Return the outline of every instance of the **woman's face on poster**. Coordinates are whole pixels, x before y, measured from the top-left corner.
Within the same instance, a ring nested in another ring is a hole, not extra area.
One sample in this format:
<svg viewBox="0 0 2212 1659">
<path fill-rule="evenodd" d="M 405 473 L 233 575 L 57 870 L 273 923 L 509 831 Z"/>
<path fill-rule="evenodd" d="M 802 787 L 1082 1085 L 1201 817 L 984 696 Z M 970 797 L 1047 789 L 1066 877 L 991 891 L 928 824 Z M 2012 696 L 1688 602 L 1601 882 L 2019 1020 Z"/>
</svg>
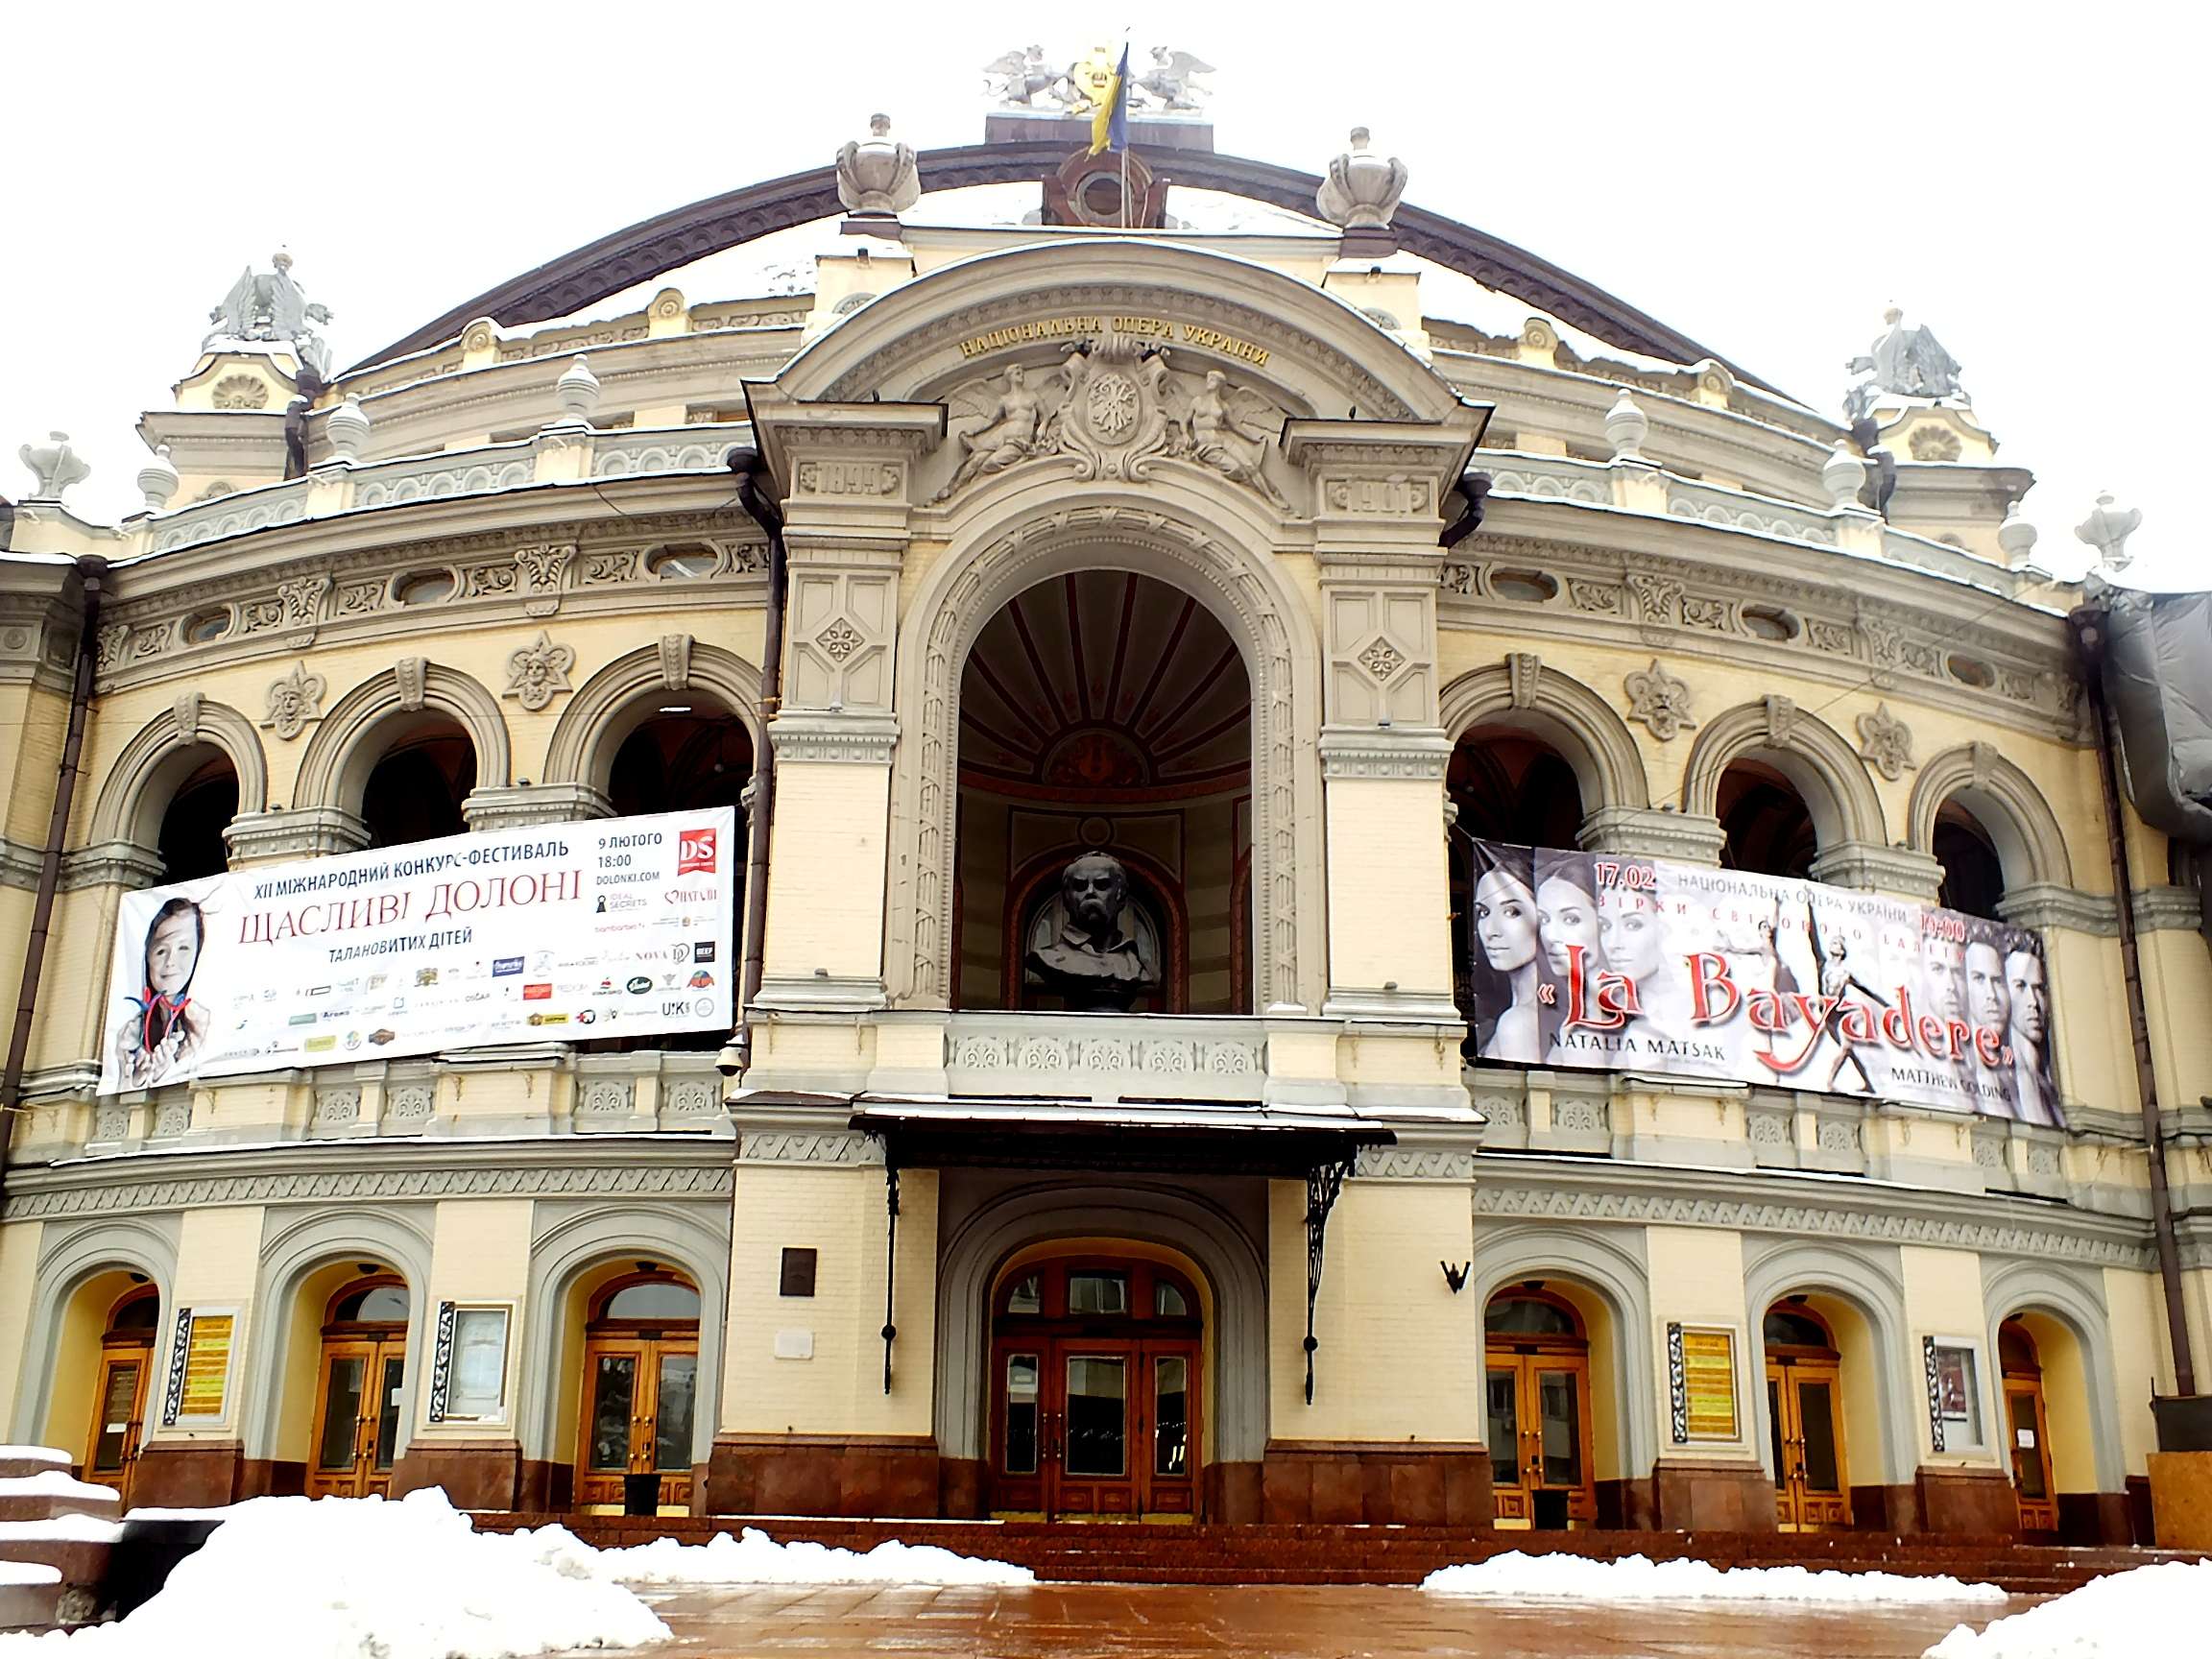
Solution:
<svg viewBox="0 0 2212 1659">
<path fill-rule="evenodd" d="M 1516 878 L 1501 870 L 1491 870 L 1479 880 L 1475 893 L 1476 933 L 1489 966 L 1498 972 L 1509 972 L 1532 962 L 1539 945 L 1535 900 Z"/>
<path fill-rule="evenodd" d="M 1666 939 L 1662 919 L 1650 910 L 1633 907 L 1617 912 L 1607 920 L 1603 942 L 1609 968 L 1636 979 L 1659 973 L 1663 962 Z"/>
<path fill-rule="evenodd" d="M 147 952 L 148 982 L 156 992 L 174 998 L 190 982 L 200 949 L 198 921 L 191 912 L 180 912 L 167 918 L 156 927 L 149 941 Z"/>
<path fill-rule="evenodd" d="M 1562 978 L 1570 973 L 1569 947 L 1581 946 L 1585 972 L 1603 965 L 1599 950 L 1600 929 L 1596 904 L 1590 894 L 1573 879 L 1556 875 L 1539 883 L 1536 896 L 1543 944 L 1552 974 Z"/>
</svg>

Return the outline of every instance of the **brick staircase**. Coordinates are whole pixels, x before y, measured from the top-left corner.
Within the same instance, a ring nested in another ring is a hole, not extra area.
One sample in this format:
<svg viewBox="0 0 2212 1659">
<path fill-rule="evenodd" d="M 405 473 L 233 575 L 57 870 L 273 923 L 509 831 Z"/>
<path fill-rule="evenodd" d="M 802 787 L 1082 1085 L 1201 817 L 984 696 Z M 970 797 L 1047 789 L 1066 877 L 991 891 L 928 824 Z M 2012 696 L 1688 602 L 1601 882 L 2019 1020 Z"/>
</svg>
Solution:
<svg viewBox="0 0 2212 1659">
<path fill-rule="evenodd" d="M 1657 1559 L 1697 1557 L 1723 1568 L 1789 1565 L 1921 1575 L 1946 1573 L 1970 1582 L 1991 1582 L 2018 1595 L 2060 1595 L 2104 1575 L 2179 1556 L 2142 1549 L 2028 1546 L 1999 1535 L 1916 1536 L 1853 1531 L 1807 1534 L 1632 1531 L 1509 1532 L 1436 1527 L 1258 1526 L 885 1521 L 766 1517 L 638 1517 L 480 1513 L 474 1518 L 479 1528 L 505 1531 L 558 1523 L 597 1547 L 626 1547 L 665 1536 L 700 1545 L 716 1533 L 755 1526 L 781 1542 L 808 1541 L 863 1551 L 892 1538 L 1027 1566 L 1043 1579 L 1137 1584 L 1413 1584 L 1442 1566 L 1479 1560 L 1509 1551 L 1569 1552 L 1605 1560 L 1639 1553 Z"/>
<path fill-rule="evenodd" d="M 95 1618 L 117 1527 L 117 1496 L 111 1489 L 76 1480 L 68 1455 L 40 1448 L 11 1448 L 0 1455 L 0 1562 L 53 1570 L 43 1582 L 10 1582 L 16 1575 L 0 1574 L 0 1628 L 68 1626 Z"/>
</svg>

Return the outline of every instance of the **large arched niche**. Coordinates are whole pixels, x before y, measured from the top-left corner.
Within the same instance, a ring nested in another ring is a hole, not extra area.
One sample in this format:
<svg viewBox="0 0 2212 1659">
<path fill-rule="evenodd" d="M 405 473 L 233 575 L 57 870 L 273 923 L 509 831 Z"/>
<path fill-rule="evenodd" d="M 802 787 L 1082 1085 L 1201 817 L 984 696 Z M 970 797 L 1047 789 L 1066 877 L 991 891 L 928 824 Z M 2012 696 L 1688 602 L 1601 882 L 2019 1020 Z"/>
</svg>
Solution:
<svg viewBox="0 0 2212 1659">
<path fill-rule="evenodd" d="M 1934 853 L 1938 815 L 1947 803 L 1961 805 L 1987 834 L 1996 851 L 2008 893 L 2036 884 L 2073 885 L 2073 873 L 2062 829 L 2041 790 L 2023 770 L 1985 742 L 1976 741 L 1940 752 L 1921 766 L 1908 806 L 1909 845 L 1917 852 Z"/>
<path fill-rule="evenodd" d="M 1550 746 L 1573 770 L 1586 815 L 1607 807 L 1648 808 L 1650 799 L 1641 757 L 1627 725 L 1600 694 L 1560 671 L 1540 664 L 1517 674 L 1509 663 L 1499 663 L 1460 675 L 1444 686 L 1440 698 L 1442 730 L 1455 741 L 1478 726 L 1521 731 Z"/>
<path fill-rule="evenodd" d="M 1007 326 L 1073 316 L 1136 317 L 1175 325 L 1173 335 L 1145 338 L 1169 347 L 1176 370 L 1225 369 L 1235 380 L 1271 393 L 1292 415 L 1346 419 L 1476 422 L 1477 415 L 1455 391 L 1400 342 L 1337 297 L 1266 266 L 1186 244 L 1132 240 L 1043 243 L 957 261 L 886 293 L 800 352 L 777 378 L 778 392 L 791 399 L 939 401 L 950 388 L 1012 358 L 1010 349 L 965 357 L 960 345 Z M 1265 362 L 1218 352 L 1185 338 L 1185 324 L 1264 349 Z M 1066 348 L 1072 336 L 1044 343 Z"/>
<path fill-rule="evenodd" d="M 1918 1373 L 1918 1356 L 1909 1341 L 1902 1270 L 1896 1249 L 1830 1239 L 1746 1240 L 1744 1255 L 1745 1316 L 1752 1342 L 1753 1377 L 1764 1376 L 1763 1322 L 1768 1308 L 1793 1294 L 1820 1297 L 1823 1314 L 1844 1313 L 1846 1328 L 1837 1331 L 1843 1354 L 1842 1376 L 1846 1451 L 1852 1486 L 1910 1484 L 1917 1462 L 1912 1384 Z M 1764 1387 L 1754 1385 L 1751 1396 L 1753 1434 L 1764 1460 L 1769 1458 L 1770 1424 Z"/>
<path fill-rule="evenodd" d="M 1682 811 L 1687 815 L 1717 816 L 1721 779 L 1732 763 L 1749 759 L 1770 766 L 1793 786 L 1811 813 L 1819 849 L 1823 854 L 1850 842 L 1881 848 L 1887 845 L 1881 804 L 1863 761 L 1840 733 L 1815 715 L 1790 707 L 1786 699 L 1772 698 L 1742 705 L 1712 719 L 1699 732 L 1687 762 L 1682 791 Z"/>
<path fill-rule="evenodd" d="M 465 733 L 473 752 L 476 787 L 505 787 L 511 781 L 510 738 L 496 698 L 477 681 L 461 671 L 431 661 L 420 666 L 414 690 L 403 689 L 399 669 L 385 669 L 348 691 L 319 724 L 302 757 L 292 802 L 295 808 L 334 807 L 358 814 L 368 778 L 410 715 L 445 716 Z"/>
<path fill-rule="evenodd" d="M 2046 1408 L 2050 1415 L 2055 1471 L 2062 1491 L 2119 1492 L 2125 1488 L 2126 1469 L 2119 1421 L 2103 1404 L 2122 1398 L 2109 1338 L 2109 1313 L 2097 1277 L 2057 1262 L 2024 1258 L 1984 1265 L 1983 1288 L 1986 1312 L 1985 1354 L 1993 1373 L 2000 1368 L 1998 1329 L 2010 1317 L 2025 1315 L 2048 1328 L 2036 1334 L 2045 1375 Z M 2065 1339 L 2063 1351 L 2050 1340 L 2050 1327 Z"/>
<path fill-rule="evenodd" d="M 615 757 L 624 740 L 672 697 L 691 690 L 709 694 L 738 719 L 757 750 L 761 737 L 758 716 L 760 676 L 758 668 L 731 651 L 683 636 L 674 636 L 624 654 L 593 673 L 568 700 L 550 738 L 540 781 L 549 784 L 581 784 L 606 797 Z"/>
<path fill-rule="evenodd" d="M 1267 1297 L 1263 1247 L 1228 1213 L 1186 1190 L 1131 1181 L 1109 1190 L 1085 1182 L 1059 1180 L 1013 1189 L 984 1204 L 954 1228 L 945 1240 L 937 1281 L 934 1430 L 942 1456 L 978 1460 L 987 1447 L 990 1294 L 1007 1264 L 1039 1246 L 1112 1240 L 1161 1248 L 1195 1267 L 1204 1283 L 1213 1386 L 1206 1434 L 1211 1461 L 1259 1463 L 1263 1457 L 1268 1434 Z"/>
<path fill-rule="evenodd" d="M 1323 992 L 1323 892 L 1319 878 L 1318 681 L 1310 619 L 1238 503 L 1225 503 L 1235 485 L 1159 480 L 1148 486 L 1097 484 L 1072 493 L 1064 480 L 996 481 L 952 526 L 953 550 L 926 576 L 901 626 L 899 706 L 911 721 L 898 748 L 893 844 L 912 846 L 915 856 L 896 863 L 886 926 L 886 981 L 895 1001 L 942 1008 L 950 1002 L 960 686 L 967 657 L 985 624 L 1011 597 L 1041 582 L 1076 570 L 1112 568 L 1160 580 L 1199 599 L 1238 644 L 1252 686 L 1253 1006 L 1319 1005 Z"/>
<path fill-rule="evenodd" d="M 122 841 L 149 850 L 159 841 L 163 812 L 179 787 L 212 755 L 227 758 L 237 779 L 239 815 L 263 811 L 267 805 L 268 781 L 265 755 L 252 723 L 240 711 L 217 702 L 189 695 L 154 717 L 126 743 L 108 771 L 93 804 L 88 839 L 95 845 Z"/>
</svg>

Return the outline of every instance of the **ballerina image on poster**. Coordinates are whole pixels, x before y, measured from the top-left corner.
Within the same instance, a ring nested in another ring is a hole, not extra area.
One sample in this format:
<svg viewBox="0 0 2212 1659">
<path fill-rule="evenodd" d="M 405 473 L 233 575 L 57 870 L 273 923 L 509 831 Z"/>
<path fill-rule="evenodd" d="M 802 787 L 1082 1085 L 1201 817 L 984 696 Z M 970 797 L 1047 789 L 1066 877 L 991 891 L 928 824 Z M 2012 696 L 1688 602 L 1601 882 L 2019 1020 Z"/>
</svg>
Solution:
<svg viewBox="0 0 2212 1659">
<path fill-rule="evenodd" d="M 1533 854 L 1530 849 L 1476 841 L 1472 929 L 1477 949 L 1478 1055 L 1483 1060 L 1534 1065 L 1542 1055 L 1540 990 L 1544 967 L 1533 872 Z"/>
<path fill-rule="evenodd" d="M 1597 975 L 1607 968 L 1593 855 L 1589 854 L 1543 848 L 1534 854 L 1539 934 L 1546 969 L 1544 980 L 1553 988 L 1551 1000 L 1541 1008 L 1548 1064 L 1576 1064 L 1576 1057 L 1561 1044 L 1561 1025 L 1572 1000 L 1570 981 L 1578 947 L 1580 970 L 1586 997 L 1594 990 Z"/>
<path fill-rule="evenodd" d="M 142 955 L 139 993 L 128 998 L 132 1010 L 119 1023 L 114 1037 L 118 1070 L 125 1088 L 144 1088 L 189 1074 L 199 1062 L 213 1027 L 213 1010 L 191 994 L 205 938 L 204 919 L 198 903 L 177 896 L 160 904 L 148 927 Z"/>
</svg>

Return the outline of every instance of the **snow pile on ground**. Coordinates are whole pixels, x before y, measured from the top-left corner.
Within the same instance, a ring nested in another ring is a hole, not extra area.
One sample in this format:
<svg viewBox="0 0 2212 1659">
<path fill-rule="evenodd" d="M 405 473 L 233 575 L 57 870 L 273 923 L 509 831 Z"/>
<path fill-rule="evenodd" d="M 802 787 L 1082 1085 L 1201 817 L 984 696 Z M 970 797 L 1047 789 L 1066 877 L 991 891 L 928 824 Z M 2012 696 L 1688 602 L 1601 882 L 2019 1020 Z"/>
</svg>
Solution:
<svg viewBox="0 0 2212 1659">
<path fill-rule="evenodd" d="M 863 1553 L 804 1541 L 780 1544 L 758 1529 L 745 1528 L 737 1538 L 722 1532 L 703 1546 L 685 1546 L 668 1537 L 632 1548 L 600 1550 L 586 1544 L 565 1527 L 555 1525 L 513 1534 L 512 1545 L 528 1558 L 570 1575 L 646 1585 L 717 1584 L 889 1584 L 944 1586 L 1021 1586 L 1037 1582 L 1031 1570 L 998 1561 L 969 1557 L 935 1546 L 910 1546 L 891 1539 Z"/>
<path fill-rule="evenodd" d="M 1947 1575 L 1911 1576 L 1879 1573 L 1848 1573 L 1791 1566 L 1720 1570 L 1702 1560 L 1681 1559 L 1654 1562 L 1640 1553 L 1607 1561 L 1563 1552 L 1532 1554 L 1509 1551 L 1480 1563 L 1446 1567 L 1429 1575 L 1421 1588 L 1447 1594 L 1496 1598 L 1623 1601 L 1731 1600 L 1818 1602 L 1822 1603 L 2004 1600 L 2007 1593 L 1989 1584 L 1970 1584 Z"/>
<path fill-rule="evenodd" d="M 401 1501 L 268 1498 L 236 1504 L 202 1549 L 179 1563 L 162 1592 L 120 1623 L 63 1634 L 0 1636 L 0 1659 L 57 1650 L 92 1659 L 166 1659 L 220 1653 L 227 1659 L 506 1659 L 552 1650 L 637 1647 L 667 1640 L 668 1627 L 631 1592 L 617 1584 L 562 1574 L 474 1529 L 439 1490 L 413 1493 Z"/>
<path fill-rule="evenodd" d="M 1994 1621 L 1979 1633 L 1961 1624 L 1925 1653 L 1924 1659 L 2131 1659 L 2141 1655 L 2203 1652 L 2204 1625 L 2212 1608 L 2212 1559 L 2148 1566 L 2095 1579 L 2087 1585 L 2019 1614 Z"/>
</svg>

